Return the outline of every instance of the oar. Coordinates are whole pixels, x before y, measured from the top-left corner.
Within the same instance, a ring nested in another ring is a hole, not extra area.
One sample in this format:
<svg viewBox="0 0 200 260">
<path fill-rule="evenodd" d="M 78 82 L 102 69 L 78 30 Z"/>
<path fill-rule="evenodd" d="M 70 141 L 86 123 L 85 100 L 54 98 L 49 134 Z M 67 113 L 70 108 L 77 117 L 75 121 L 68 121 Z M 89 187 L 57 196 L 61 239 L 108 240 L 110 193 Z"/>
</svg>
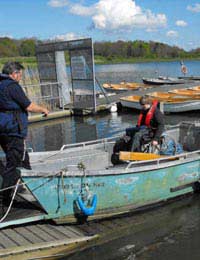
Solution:
<svg viewBox="0 0 200 260">
<path fill-rule="evenodd" d="M 163 156 L 157 154 L 149 153 L 133 152 L 127 152 L 121 151 L 119 155 L 119 159 L 123 161 L 129 161 L 136 160 L 134 161 L 146 160 L 150 160 L 159 158 L 163 158 Z"/>
</svg>

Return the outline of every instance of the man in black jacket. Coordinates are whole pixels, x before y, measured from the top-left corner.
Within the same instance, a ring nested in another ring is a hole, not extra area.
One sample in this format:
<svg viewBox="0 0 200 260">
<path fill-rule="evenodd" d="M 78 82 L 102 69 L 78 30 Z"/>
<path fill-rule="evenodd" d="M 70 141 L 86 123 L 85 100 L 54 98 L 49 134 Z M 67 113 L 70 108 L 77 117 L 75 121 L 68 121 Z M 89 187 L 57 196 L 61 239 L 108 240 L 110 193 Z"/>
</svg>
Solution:
<svg viewBox="0 0 200 260">
<path fill-rule="evenodd" d="M 142 144 L 149 142 L 155 147 L 158 145 L 161 136 L 164 130 L 164 117 L 163 113 L 159 110 L 157 101 L 152 101 L 149 97 L 143 96 L 142 96 L 139 101 L 142 108 L 139 116 L 138 121 L 136 128 L 137 130 L 134 135 L 132 144 L 131 151 L 134 151 L 141 152 L 141 148 Z"/>
<path fill-rule="evenodd" d="M 22 72 L 24 68 L 19 62 L 7 62 L 4 66 L 2 72 L 0 75 L 0 144 L 2 148 L 6 155 L 6 163 L 5 170 L 1 174 L 3 178 L 3 188 L 7 188 L 11 186 L 15 185 L 20 176 L 16 169 L 18 167 L 25 167 L 30 169 L 29 157 L 25 146 L 25 139 L 27 135 L 28 121 L 28 112 L 36 112 L 43 113 L 47 116 L 49 112 L 47 108 L 38 105 L 28 99 L 19 83 L 22 77 Z M 11 189 L 7 190 L 7 192 L 4 192 L 4 196 L 8 197 L 11 193 Z"/>
</svg>

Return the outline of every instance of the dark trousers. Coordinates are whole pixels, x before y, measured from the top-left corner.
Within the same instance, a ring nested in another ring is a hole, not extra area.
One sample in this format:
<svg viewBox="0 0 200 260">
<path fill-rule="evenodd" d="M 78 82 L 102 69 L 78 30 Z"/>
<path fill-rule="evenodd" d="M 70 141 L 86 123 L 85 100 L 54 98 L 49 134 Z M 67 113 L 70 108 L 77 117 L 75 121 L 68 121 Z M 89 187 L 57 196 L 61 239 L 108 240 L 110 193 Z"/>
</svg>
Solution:
<svg viewBox="0 0 200 260">
<path fill-rule="evenodd" d="M 126 135 L 130 137 L 132 138 L 130 139 L 133 139 L 136 133 L 137 132 L 141 129 L 140 128 L 136 126 L 135 127 L 127 128 L 126 129 Z"/>
<path fill-rule="evenodd" d="M 137 152 L 141 152 L 141 149 L 142 145 L 151 141 L 153 136 L 151 131 L 149 130 L 151 129 L 146 128 L 142 128 L 137 132 L 135 133 L 132 143 L 131 151 Z"/>
<path fill-rule="evenodd" d="M 27 151 L 25 151 L 25 143 L 23 138 L 8 136 L 0 136 L 0 144 L 2 148 L 6 155 L 6 165 L 4 170 L 1 175 L 2 175 L 3 179 L 3 188 L 5 188 L 16 184 L 17 180 L 21 177 L 19 173 L 16 169 L 18 167 L 23 167 L 28 169 L 32 169 L 31 168 Z"/>
</svg>

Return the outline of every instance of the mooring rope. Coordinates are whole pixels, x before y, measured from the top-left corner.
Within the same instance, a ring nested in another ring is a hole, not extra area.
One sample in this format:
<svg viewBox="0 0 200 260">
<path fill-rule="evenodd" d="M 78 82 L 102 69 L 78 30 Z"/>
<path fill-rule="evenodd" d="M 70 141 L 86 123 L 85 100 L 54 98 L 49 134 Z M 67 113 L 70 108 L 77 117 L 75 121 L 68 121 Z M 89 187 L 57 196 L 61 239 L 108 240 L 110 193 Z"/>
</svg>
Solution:
<svg viewBox="0 0 200 260">
<path fill-rule="evenodd" d="M 3 189 L 0 189 L 0 193 L 1 192 L 11 189 L 14 189 L 13 195 L 12 196 L 11 201 L 7 210 L 3 217 L 0 219 L 0 223 L 6 218 L 10 211 L 14 200 L 16 196 L 18 188 L 20 187 L 18 186 L 23 186 L 29 184 L 29 183 L 38 181 L 38 178 L 43 178 L 43 176 L 39 176 L 37 179 L 28 181 L 26 182 L 20 183 L 21 180 L 19 179 L 15 185 L 7 187 Z M 64 170 L 62 170 L 58 172 L 52 177 L 59 175 L 61 175 L 61 178 L 63 178 L 63 176 Z M 52 176 L 52 174 L 51 174 L 44 176 L 47 177 Z M 66 192 L 64 188 L 63 189 L 65 195 L 66 193 Z M 64 181 L 63 184 L 64 186 Z"/>
<path fill-rule="evenodd" d="M 15 187 L 11 200 L 8 208 L 6 212 L 2 218 L 0 219 L 0 223 L 6 218 L 10 211 L 15 197 L 19 186 L 20 184 L 19 185 L 20 180 L 20 178 L 17 182 L 17 184 L 13 187 Z M 4 190 L 6 190 L 5 188 Z"/>
</svg>

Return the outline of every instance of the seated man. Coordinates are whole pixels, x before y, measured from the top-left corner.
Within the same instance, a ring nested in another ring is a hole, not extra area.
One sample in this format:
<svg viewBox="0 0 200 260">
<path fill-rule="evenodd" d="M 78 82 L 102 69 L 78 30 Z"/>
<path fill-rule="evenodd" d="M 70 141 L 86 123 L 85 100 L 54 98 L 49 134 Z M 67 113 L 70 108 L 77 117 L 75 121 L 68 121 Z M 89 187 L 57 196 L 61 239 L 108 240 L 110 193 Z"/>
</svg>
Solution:
<svg viewBox="0 0 200 260">
<path fill-rule="evenodd" d="M 158 101 L 152 101 L 149 97 L 143 96 L 142 96 L 139 101 L 141 106 L 142 106 L 141 112 L 138 119 L 137 125 L 134 132 L 134 135 L 132 131 L 133 140 L 132 143 L 131 151 L 140 152 L 141 152 L 141 148 L 142 144 L 146 143 L 151 141 L 152 145 L 156 147 L 158 144 L 160 138 L 164 130 L 164 116 L 157 106 L 158 105 Z"/>
</svg>

